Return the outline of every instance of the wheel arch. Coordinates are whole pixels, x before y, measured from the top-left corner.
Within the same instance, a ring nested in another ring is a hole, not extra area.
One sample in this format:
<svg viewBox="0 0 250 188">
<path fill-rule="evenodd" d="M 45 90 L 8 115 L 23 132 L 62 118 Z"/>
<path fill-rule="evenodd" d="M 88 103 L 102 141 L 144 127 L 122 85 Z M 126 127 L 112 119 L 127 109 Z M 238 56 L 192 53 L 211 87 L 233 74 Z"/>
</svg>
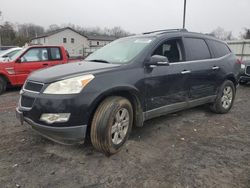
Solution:
<svg viewBox="0 0 250 188">
<path fill-rule="evenodd" d="M 226 76 L 226 80 L 229 80 L 233 82 L 235 87 L 236 88 L 238 84 L 238 82 L 234 75 L 232 74 L 230 74 Z"/>
<path fill-rule="evenodd" d="M 143 126 L 143 111 L 142 106 L 141 97 L 138 90 L 132 87 L 127 86 L 123 86 L 121 87 L 117 87 L 109 89 L 102 93 L 92 102 L 90 111 L 89 112 L 88 129 L 90 129 L 92 120 L 96 110 L 100 103 L 108 97 L 113 96 L 120 96 L 125 98 L 129 100 L 132 105 L 133 109 L 134 116 L 133 121 L 133 126 L 135 126 L 139 127 Z"/>
<path fill-rule="evenodd" d="M 8 78 L 4 73 L 0 72 L 0 77 L 4 79 L 7 83 L 7 84 L 11 83 L 9 79 Z"/>
</svg>

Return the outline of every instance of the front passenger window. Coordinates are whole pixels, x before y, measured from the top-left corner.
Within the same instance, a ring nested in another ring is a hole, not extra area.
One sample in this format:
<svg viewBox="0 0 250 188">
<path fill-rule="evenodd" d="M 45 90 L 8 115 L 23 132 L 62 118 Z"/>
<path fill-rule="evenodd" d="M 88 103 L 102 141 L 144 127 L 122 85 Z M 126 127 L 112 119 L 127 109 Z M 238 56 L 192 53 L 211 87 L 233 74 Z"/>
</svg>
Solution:
<svg viewBox="0 0 250 188">
<path fill-rule="evenodd" d="M 153 53 L 152 55 L 159 55 L 167 57 L 170 63 L 173 62 L 178 62 L 183 61 L 183 59 L 180 40 L 176 39 L 174 40 L 169 40 L 163 43 L 159 46 L 156 49 Z"/>
<path fill-rule="evenodd" d="M 48 53 L 46 48 L 32 48 L 26 52 L 21 58 L 21 62 L 34 62 L 39 61 L 37 62 L 42 61 L 48 61 Z"/>
</svg>

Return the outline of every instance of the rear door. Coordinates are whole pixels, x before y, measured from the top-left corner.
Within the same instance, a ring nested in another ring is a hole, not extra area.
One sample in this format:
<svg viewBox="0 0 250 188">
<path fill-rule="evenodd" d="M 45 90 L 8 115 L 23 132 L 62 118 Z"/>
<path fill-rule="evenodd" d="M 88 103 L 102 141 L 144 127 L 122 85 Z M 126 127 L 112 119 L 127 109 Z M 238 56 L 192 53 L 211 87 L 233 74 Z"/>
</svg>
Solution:
<svg viewBox="0 0 250 188">
<path fill-rule="evenodd" d="M 224 81 L 225 77 L 225 70 L 228 70 L 224 67 L 232 66 L 232 63 L 230 66 L 230 62 L 232 62 L 234 66 L 235 65 L 234 63 L 235 59 L 234 58 L 232 59 L 229 57 L 231 53 L 231 52 L 228 46 L 224 43 L 220 41 L 209 39 L 206 40 L 208 45 L 211 50 L 214 61 L 213 62 L 213 68 L 216 80 L 216 85 L 218 89 Z"/>
<path fill-rule="evenodd" d="M 30 73 L 34 71 L 39 69 L 48 67 L 50 65 L 49 54 L 48 49 L 45 47 L 33 47 L 35 48 L 30 48 L 20 57 L 20 61 L 15 63 L 15 71 L 17 84 L 22 85 L 25 81 Z"/>
<path fill-rule="evenodd" d="M 216 71 L 214 67 L 216 67 L 216 64 L 212 58 L 211 53 L 205 40 L 201 38 L 189 37 L 184 37 L 184 43 L 187 63 L 189 64 L 191 73 L 190 75 L 189 82 L 190 89 L 189 92 L 189 100 L 194 100 L 207 97 L 213 95 L 215 95 L 216 91 Z"/>
</svg>

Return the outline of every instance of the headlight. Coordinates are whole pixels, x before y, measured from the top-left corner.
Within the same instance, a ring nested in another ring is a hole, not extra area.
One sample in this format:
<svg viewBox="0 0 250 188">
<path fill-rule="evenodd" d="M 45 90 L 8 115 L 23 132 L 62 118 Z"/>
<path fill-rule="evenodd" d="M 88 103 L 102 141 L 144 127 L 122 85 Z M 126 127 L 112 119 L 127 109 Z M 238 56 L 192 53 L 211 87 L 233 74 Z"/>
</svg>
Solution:
<svg viewBox="0 0 250 188">
<path fill-rule="evenodd" d="M 91 75 L 87 75 L 76 77 L 63 80 L 53 83 L 52 83 L 47 87 L 43 93 L 48 94 L 73 94 L 80 93 L 83 88 L 93 79 L 94 79 L 94 75 L 90 74 Z"/>
</svg>

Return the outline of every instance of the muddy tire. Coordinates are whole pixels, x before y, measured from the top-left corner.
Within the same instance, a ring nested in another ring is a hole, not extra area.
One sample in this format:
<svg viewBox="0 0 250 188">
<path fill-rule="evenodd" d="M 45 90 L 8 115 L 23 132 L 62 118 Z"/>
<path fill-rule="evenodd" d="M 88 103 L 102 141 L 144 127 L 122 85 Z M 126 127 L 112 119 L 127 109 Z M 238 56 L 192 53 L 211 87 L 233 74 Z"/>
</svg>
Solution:
<svg viewBox="0 0 250 188">
<path fill-rule="evenodd" d="M 0 95 L 5 92 L 7 84 L 6 80 L 2 77 L 0 77 Z"/>
<path fill-rule="evenodd" d="M 99 151 L 103 153 L 108 156 L 117 153 L 121 148 L 128 138 L 132 127 L 133 119 L 133 111 L 131 103 L 126 98 L 115 96 L 109 97 L 102 102 L 98 107 L 94 115 L 91 126 L 91 130 L 90 135 L 93 146 Z"/>
<path fill-rule="evenodd" d="M 214 103 L 210 105 L 210 109 L 214 112 L 219 114 L 223 114 L 229 112 L 232 107 L 234 102 L 236 90 L 235 92 L 235 86 L 232 81 L 228 80 L 226 80 L 221 86 L 218 93 L 217 97 Z"/>
</svg>

